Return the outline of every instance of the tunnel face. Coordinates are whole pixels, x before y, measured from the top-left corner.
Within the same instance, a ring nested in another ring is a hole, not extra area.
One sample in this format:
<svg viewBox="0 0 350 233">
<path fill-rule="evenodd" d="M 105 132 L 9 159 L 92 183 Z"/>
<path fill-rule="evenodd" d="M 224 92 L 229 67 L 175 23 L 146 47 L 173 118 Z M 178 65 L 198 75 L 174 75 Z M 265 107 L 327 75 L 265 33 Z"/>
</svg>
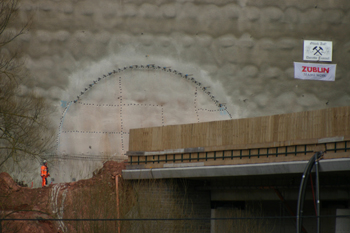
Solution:
<svg viewBox="0 0 350 233">
<path fill-rule="evenodd" d="M 159 126 L 182 124 L 231 119 L 232 115 L 222 102 L 217 101 L 221 93 L 216 98 L 209 90 L 212 85 L 206 75 L 193 69 L 194 73 L 188 74 L 172 68 L 149 64 L 147 65 L 132 65 L 117 67 L 97 77 L 90 77 L 90 72 L 79 73 L 75 76 L 85 75 L 84 80 L 85 86 L 80 87 L 80 91 L 76 91 L 77 95 L 74 99 L 62 103 L 63 110 L 59 129 L 57 145 L 57 158 L 62 158 L 54 173 L 58 181 L 70 180 L 71 178 L 80 179 L 85 177 L 99 166 L 103 162 L 111 159 L 120 161 L 127 159 L 125 155 L 129 146 L 129 129 L 134 128 L 141 128 Z M 75 171 L 74 167 L 79 167 L 80 172 Z M 78 86 L 71 89 L 79 89 Z"/>
<path fill-rule="evenodd" d="M 127 158 L 124 154 L 128 151 L 129 139 L 129 129 L 202 122 L 228 119 L 232 118 L 231 114 L 206 88 L 203 81 L 203 77 L 196 77 L 192 74 L 183 74 L 179 71 L 170 68 L 146 65 L 134 65 L 115 69 L 108 73 L 92 80 L 87 89 L 83 88 L 75 100 L 66 103 L 61 120 L 58 147 L 58 154 L 63 155 L 81 155 L 97 160 L 100 156 L 104 159 L 111 156 L 121 159 Z"/>
<path fill-rule="evenodd" d="M 9 50 L 21 48 L 21 58 L 36 84 L 32 86 L 21 85 L 22 92 L 33 91 L 49 100 L 58 109 L 52 120 L 57 128 L 57 149 L 52 154 L 85 156 L 90 155 L 122 157 L 128 146 L 128 129 L 132 128 L 201 122 L 215 120 L 252 117 L 313 110 L 348 105 L 350 97 L 348 86 L 350 81 L 350 41 L 348 37 L 350 20 L 350 3 L 346 0 L 337 1 L 325 0 L 315 3 L 298 0 L 290 1 L 213 0 L 205 1 L 141 1 L 137 0 L 123 1 L 77 1 L 69 0 L 48 2 L 25 0 L 20 2 L 18 22 L 9 28 L 16 30 L 31 17 L 32 23 L 30 30 L 15 41 Z M 303 40 L 331 41 L 333 45 L 332 64 L 337 64 L 335 82 L 326 82 L 294 79 L 294 62 L 303 62 Z M 119 67 L 153 64 L 193 75 L 214 98 L 199 90 L 199 86 L 192 82 L 188 82 L 169 72 L 146 72 L 134 69 L 120 75 L 115 74 L 90 89 L 89 84 Z M 84 178 L 100 165 L 89 165 Z M 73 103 L 85 88 L 89 89 L 77 102 Z M 224 111 L 215 103 L 213 99 L 224 105 Z M 78 162 L 67 157 L 65 161 Z M 96 106 L 101 104 L 114 106 Z"/>
</svg>

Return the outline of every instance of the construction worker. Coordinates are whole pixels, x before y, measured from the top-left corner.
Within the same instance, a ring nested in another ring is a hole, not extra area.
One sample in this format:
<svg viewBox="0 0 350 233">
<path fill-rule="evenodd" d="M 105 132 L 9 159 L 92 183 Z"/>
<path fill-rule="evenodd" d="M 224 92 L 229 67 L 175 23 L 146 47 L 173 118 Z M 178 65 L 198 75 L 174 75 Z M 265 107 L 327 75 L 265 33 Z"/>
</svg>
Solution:
<svg viewBox="0 0 350 233">
<path fill-rule="evenodd" d="M 47 162 L 45 159 L 43 162 L 43 165 L 41 167 L 41 171 L 42 183 L 42 187 L 46 186 L 47 184 L 47 177 L 51 176 L 50 175 L 48 171 Z"/>
</svg>

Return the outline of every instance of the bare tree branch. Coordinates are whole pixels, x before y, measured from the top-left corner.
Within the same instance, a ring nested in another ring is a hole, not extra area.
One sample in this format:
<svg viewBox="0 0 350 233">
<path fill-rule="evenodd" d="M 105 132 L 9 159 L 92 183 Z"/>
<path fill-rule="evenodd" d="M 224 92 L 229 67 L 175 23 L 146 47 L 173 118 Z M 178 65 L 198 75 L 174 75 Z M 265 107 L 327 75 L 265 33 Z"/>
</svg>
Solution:
<svg viewBox="0 0 350 233">
<path fill-rule="evenodd" d="M 18 53 L 9 51 L 11 52 L 0 54 L 0 169 L 11 158 L 15 161 L 27 156 L 36 157 L 40 157 L 45 153 L 50 151 L 53 140 L 53 133 L 49 126 L 50 126 L 49 116 L 52 111 L 45 99 L 36 96 L 32 93 L 26 94 L 26 96 L 18 96 L 19 90 L 19 85 L 25 81 L 31 80 L 29 76 L 22 76 L 23 64 L 18 61 Z M 16 15 L 18 11 L 18 0 L 2 0 L 0 3 L 0 51 L 4 48 L 11 46 L 11 43 L 27 29 L 29 22 L 15 32 L 7 30 L 11 22 L 16 19 Z"/>
</svg>

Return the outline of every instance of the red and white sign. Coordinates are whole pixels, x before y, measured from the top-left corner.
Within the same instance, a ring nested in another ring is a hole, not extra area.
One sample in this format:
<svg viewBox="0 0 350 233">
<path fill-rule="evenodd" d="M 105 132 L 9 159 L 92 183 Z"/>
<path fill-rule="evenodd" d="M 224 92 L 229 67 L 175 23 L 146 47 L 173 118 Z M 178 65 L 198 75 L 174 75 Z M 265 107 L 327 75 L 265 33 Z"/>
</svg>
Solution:
<svg viewBox="0 0 350 233">
<path fill-rule="evenodd" d="M 322 64 L 308 63 L 304 63 L 294 62 L 294 77 L 297 79 L 310 80 L 331 81 L 335 81 L 336 69 L 336 64 Z"/>
</svg>

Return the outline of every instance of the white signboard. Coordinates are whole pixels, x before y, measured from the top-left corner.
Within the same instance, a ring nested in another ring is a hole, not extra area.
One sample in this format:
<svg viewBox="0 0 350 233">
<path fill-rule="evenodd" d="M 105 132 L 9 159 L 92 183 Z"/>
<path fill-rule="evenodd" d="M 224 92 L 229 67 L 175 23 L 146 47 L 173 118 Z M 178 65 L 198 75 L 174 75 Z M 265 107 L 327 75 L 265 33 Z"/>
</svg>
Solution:
<svg viewBox="0 0 350 233">
<path fill-rule="evenodd" d="M 304 40 L 303 60 L 308 61 L 332 61 L 332 41 L 320 41 Z"/>
<path fill-rule="evenodd" d="M 336 69 L 336 64 L 322 64 L 308 63 L 304 63 L 294 62 L 294 77 L 297 79 L 310 80 L 331 81 L 335 81 Z"/>
</svg>

